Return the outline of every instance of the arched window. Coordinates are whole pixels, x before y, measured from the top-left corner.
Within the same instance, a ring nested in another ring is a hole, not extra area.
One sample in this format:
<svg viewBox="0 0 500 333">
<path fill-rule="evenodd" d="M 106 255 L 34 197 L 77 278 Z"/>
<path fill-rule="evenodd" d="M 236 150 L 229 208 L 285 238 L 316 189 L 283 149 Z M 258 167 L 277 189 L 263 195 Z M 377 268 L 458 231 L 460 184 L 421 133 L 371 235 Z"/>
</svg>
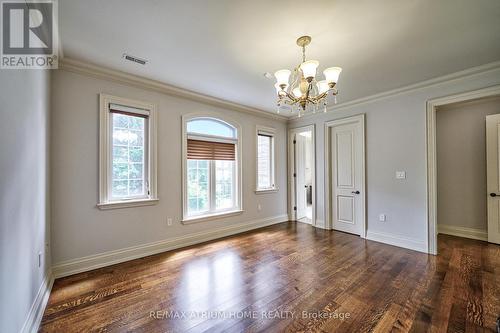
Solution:
<svg viewBox="0 0 500 333">
<path fill-rule="evenodd" d="M 183 221 L 188 221 L 203 218 L 209 216 L 237 212 L 241 211 L 240 177 L 239 154 L 239 131 L 237 126 L 221 119 L 212 117 L 200 117 L 184 116 L 184 123 L 184 217 Z"/>
<path fill-rule="evenodd" d="M 216 136 L 228 138 L 236 138 L 236 129 L 232 126 L 224 122 L 214 118 L 196 118 L 187 122 L 187 132 L 190 134 L 196 134 L 203 135 Z"/>
</svg>

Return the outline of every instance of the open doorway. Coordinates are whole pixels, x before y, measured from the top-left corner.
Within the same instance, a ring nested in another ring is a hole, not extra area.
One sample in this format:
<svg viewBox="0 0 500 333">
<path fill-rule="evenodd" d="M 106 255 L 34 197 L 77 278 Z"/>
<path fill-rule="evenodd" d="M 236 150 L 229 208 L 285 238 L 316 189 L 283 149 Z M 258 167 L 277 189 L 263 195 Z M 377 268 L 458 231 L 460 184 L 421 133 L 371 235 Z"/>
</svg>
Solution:
<svg viewBox="0 0 500 333">
<path fill-rule="evenodd" d="M 498 155 L 500 132 L 500 85 L 487 88 L 432 100 L 427 102 L 427 132 L 428 228 L 428 253 L 437 254 L 437 234 L 440 233 L 500 243 L 500 231 L 498 220 L 500 208 L 500 190 L 498 178 L 500 171 Z"/>
<path fill-rule="evenodd" d="M 291 187 L 291 204 L 292 218 L 297 221 L 308 224 L 315 225 L 315 154 L 314 131 L 314 126 L 308 126 L 289 130 L 289 155 Z"/>
<path fill-rule="evenodd" d="M 497 171 L 487 172 L 487 160 L 491 158 L 494 164 L 499 158 L 487 155 L 487 145 L 498 145 L 497 124 L 500 120 L 500 97 L 491 97 L 449 104 L 437 107 L 436 124 L 437 164 L 437 213 L 438 233 L 481 240 L 496 239 L 493 232 L 488 238 L 488 218 L 487 209 L 489 198 L 488 183 L 487 179 L 498 175 L 498 167 Z M 498 181 L 489 182 L 493 186 L 490 192 L 497 193 Z M 498 146 L 490 151 L 498 154 Z M 488 140 L 488 128 L 490 131 Z"/>
</svg>

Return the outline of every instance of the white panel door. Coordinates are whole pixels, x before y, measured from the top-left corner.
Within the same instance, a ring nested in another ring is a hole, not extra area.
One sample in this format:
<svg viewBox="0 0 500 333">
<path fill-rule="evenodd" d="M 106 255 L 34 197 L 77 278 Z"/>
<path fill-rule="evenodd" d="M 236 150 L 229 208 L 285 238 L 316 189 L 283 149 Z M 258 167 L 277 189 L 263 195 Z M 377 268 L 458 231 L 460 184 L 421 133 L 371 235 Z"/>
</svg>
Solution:
<svg viewBox="0 0 500 333">
<path fill-rule="evenodd" d="M 486 117 L 486 135 L 487 157 L 487 189 L 488 193 L 487 208 L 488 230 L 488 242 L 500 244 L 500 172 L 499 150 L 500 146 L 500 115 L 491 115 Z"/>
<path fill-rule="evenodd" d="M 363 125 L 361 121 L 350 122 L 352 123 L 341 124 L 331 127 L 331 136 L 330 140 L 331 158 L 331 217 L 333 229 L 359 235 L 363 235 L 364 215 L 364 203 L 362 191 L 362 187 L 364 167 L 363 148 Z"/>
</svg>

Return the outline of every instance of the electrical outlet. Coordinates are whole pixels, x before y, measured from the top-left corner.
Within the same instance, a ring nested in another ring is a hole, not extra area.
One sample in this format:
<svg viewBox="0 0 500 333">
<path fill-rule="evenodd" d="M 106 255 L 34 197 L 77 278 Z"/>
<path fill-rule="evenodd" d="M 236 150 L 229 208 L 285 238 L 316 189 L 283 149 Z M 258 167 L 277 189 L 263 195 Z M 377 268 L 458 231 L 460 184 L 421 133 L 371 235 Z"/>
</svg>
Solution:
<svg viewBox="0 0 500 333">
<path fill-rule="evenodd" d="M 172 225 L 172 218 L 168 217 L 167 220 L 167 225 L 170 226 Z"/>
<path fill-rule="evenodd" d="M 261 204 L 258 204 L 257 208 L 259 212 L 260 211 L 262 210 Z"/>
<path fill-rule="evenodd" d="M 39 252 L 38 255 L 38 267 L 41 267 L 42 263 L 42 252 Z"/>
<path fill-rule="evenodd" d="M 385 222 L 386 220 L 386 215 L 384 214 L 380 214 L 379 217 L 379 221 L 381 222 Z"/>
</svg>

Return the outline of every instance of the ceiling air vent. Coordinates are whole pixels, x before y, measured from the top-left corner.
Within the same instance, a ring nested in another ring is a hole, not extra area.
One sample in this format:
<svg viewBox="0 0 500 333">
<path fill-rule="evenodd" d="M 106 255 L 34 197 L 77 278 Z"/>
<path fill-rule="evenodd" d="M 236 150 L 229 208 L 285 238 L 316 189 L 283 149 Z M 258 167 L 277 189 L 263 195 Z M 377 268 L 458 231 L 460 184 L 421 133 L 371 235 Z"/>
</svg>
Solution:
<svg viewBox="0 0 500 333">
<path fill-rule="evenodd" d="M 124 53 L 123 56 L 124 59 L 130 61 L 143 65 L 146 65 L 148 61 L 148 60 L 136 57 L 129 54 Z"/>
</svg>

